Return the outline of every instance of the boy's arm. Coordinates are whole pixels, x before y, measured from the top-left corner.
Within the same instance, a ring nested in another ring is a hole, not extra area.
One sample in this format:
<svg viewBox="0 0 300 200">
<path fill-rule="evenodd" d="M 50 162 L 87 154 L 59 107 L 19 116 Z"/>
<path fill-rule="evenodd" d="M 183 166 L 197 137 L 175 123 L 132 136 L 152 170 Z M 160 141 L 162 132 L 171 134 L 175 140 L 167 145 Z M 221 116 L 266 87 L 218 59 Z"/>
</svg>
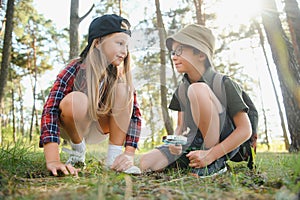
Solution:
<svg viewBox="0 0 300 200">
<path fill-rule="evenodd" d="M 178 111 L 177 126 L 175 129 L 175 135 L 182 135 L 183 131 L 183 127 L 184 129 L 183 125 L 184 124 L 183 121 L 184 123 L 183 115 L 184 115 L 182 111 Z"/>
<path fill-rule="evenodd" d="M 251 134 L 251 126 L 247 113 L 241 111 L 236 114 L 233 119 L 236 126 L 235 130 L 222 142 L 218 144 L 214 147 L 212 149 L 212 153 L 214 154 L 214 158 L 217 159 L 230 152 L 239 146 L 244 142 L 250 138 Z"/>
<path fill-rule="evenodd" d="M 225 140 L 208 150 L 203 150 L 191 151 L 187 156 L 190 160 L 190 167 L 202 168 L 210 164 L 221 157 L 230 152 L 236 148 L 249 138 L 251 135 L 251 125 L 248 116 L 246 112 L 240 111 L 235 115 L 233 119 L 236 126 L 236 128 Z"/>
</svg>

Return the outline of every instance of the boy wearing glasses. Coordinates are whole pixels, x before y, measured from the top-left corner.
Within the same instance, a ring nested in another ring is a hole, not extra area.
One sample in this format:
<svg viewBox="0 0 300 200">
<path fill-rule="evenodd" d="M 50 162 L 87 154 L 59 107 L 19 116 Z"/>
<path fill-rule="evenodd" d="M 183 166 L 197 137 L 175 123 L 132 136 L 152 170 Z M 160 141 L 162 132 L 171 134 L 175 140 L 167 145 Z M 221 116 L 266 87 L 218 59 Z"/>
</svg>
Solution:
<svg viewBox="0 0 300 200">
<path fill-rule="evenodd" d="M 223 173 L 227 171 L 225 161 L 231 158 L 237 151 L 239 146 L 251 136 L 251 127 L 249 119 L 247 115 L 248 108 L 242 98 L 242 89 L 233 81 L 229 77 L 225 77 L 223 84 L 227 95 L 226 96 L 227 105 L 224 107 L 212 91 L 214 77 L 216 73 L 214 69 L 212 60 L 214 52 L 215 39 L 210 29 L 200 25 L 192 24 L 185 27 L 175 34 L 167 38 L 166 45 L 172 56 L 172 60 L 177 71 L 184 74 L 182 81 L 173 95 L 169 108 L 178 112 L 178 120 L 175 135 L 185 135 L 187 138 L 187 144 L 183 145 L 164 144 L 141 156 L 140 166 L 143 171 L 158 171 L 167 168 L 173 168 L 188 169 L 192 175 L 199 177 L 205 177 Z"/>
</svg>

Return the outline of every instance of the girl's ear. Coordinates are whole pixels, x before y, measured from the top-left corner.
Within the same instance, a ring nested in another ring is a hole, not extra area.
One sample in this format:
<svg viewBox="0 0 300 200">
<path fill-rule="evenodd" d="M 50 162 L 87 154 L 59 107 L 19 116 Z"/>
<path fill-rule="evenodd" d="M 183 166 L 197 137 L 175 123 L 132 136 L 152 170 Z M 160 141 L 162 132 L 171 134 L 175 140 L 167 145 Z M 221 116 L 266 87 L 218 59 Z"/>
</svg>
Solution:
<svg viewBox="0 0 300 200">
<path fill-rule="evenodd" d="M 94 42 L 96 48 L 98 48 L 98 46 L 99 46 L 101 42 L 101 38 L 97 38 L 93 40 L 95 40 L 95 44 Z"/>
</svg>

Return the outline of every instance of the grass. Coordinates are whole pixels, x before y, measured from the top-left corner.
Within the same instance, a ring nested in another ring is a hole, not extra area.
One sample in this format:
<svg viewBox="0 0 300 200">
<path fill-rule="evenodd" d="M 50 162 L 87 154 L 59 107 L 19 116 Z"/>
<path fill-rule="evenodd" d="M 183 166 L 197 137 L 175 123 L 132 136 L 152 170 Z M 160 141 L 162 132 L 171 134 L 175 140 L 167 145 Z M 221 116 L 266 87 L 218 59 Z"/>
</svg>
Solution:
<svg viewBox="0 0 300 200">
<path fill-rule="evenodd" d="M 300 154 L 279 153 L 261 152 L 257 154 L 257 167 L 255 171 L 251 171 L 246 167 L 246 163 L 237 163 L 229 162 L 230 171 L 222 175 L 215 177 L 202 179 L 190 176 L 184 172 L 176 170 L 164 172 L 149 173 L 145 173 L 139 176 L 128 175 L 106 170 L 103 166 L 102 162 L 98 161 L 99 157 L 104 158 L 105 152 L 101 150 L 97 151 L 94 147 L 90 147 L 87 156 L 87 167 L 79 173 L 79 178 L 68 176 L 54 177 L 49 174 L 45 167 L 44 159 L 42 150 L 29 145 L 25 145 L 21 143 L 15 144 L 8 144 L 0 148 L 0 199 L 20 199 L 24 200 L 39 199 L 130 199 L 237 199 L 299 199 L 300 191 Z M 66 160 L 68 155 L 62 154 L 62 160 Z"/>
</svg>

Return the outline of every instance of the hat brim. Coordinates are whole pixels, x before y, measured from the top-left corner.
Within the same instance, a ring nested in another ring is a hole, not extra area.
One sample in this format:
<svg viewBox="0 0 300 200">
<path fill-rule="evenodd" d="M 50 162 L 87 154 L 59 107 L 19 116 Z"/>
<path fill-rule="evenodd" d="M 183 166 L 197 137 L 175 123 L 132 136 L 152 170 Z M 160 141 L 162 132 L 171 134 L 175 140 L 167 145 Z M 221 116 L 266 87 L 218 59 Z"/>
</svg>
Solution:
<svg viewBox="0 0 300 200">
<path fill-rule="evenodd" d="M 189 35 L 188 37 L 187 35 L 180 32 L 177 33 L 172 36 L 171 36 L 166 39 L 166 46 L 169 51 L 173 50 L 172 49 L 173 42 L 175 41 L 181 44 L 187 45 L 197 49 L 204 53 L 207 57 L 211 65 L 212 66 L 213 66 L 212 57 L 209 49 L 206 45 L 199 42 L 199 40 L 193 36 Z"/>
</svg>

